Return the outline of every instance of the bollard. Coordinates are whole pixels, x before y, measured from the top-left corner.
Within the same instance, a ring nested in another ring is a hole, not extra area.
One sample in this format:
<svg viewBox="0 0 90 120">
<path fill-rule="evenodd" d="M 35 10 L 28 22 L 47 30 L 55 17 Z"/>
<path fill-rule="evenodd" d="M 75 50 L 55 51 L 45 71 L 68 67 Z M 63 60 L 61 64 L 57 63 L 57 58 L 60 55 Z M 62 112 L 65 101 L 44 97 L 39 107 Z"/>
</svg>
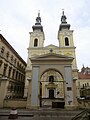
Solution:
<svg viewBox="0 0 90 120">
<path fill-rule="evenodd" d="M 9 115 L 8 119 L 17 119 L 18 117 L 17 109 L 16 108 L 12 108 Z"/>
</svg>

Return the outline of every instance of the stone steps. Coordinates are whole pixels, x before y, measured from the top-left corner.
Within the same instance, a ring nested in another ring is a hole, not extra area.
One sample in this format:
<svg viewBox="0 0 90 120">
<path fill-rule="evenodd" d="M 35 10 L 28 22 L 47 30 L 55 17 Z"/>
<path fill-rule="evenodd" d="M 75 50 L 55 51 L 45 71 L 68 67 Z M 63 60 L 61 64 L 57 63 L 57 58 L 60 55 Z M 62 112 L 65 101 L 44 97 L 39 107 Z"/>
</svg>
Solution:
<svg viewBox="0 0 90 120">
<path fill-rule="evenodd" d="M 17 109 L 18 113 L 19 118 L 20 117 L 24 117 L 22 118 L 27 117 L 33 118 L 33 120 L 35 119 L 36 120 L 35 118 L 37 118 L 39 120 L 45 120 L 43 119 L 48 120 L 56 120 L 56 118 L 59 118 L 57 120 L 70 120 L 79 113 L 82 111 L 78 110 L 72 110 L 58 109 L 42 109 L 36 110 L 22 109 Z M 0 116 L 8 116 L 10 113 L 10 109 L 3 109 L 1 110 L 0 108 Z"/>
</svg>

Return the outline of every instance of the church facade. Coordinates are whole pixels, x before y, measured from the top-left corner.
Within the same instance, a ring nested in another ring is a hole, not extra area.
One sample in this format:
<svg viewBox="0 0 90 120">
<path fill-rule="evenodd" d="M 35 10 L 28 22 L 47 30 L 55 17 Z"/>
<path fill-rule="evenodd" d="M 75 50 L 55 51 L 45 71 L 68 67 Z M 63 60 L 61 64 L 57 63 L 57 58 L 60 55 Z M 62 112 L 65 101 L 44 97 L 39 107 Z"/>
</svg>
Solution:
<svg viewBox="0 0 90 120">
<path fill-rule="evenodd" d="M 38 17 L 36 17 L 36 21 L 35 25 L 32 26 L 33 31 L 31 32 L 30 33 L 30 41 L 28 49 L 28 55 L 26 72 L 26 76 L 24 93 L 24 97 L 28 98 L 27 99 L 27 108 L 31 108 L 48 107 L 70 108 L 76 107 L 77 106 L 76 91 L 76 81 L 78 78 L 78 73 L 76 61 L 75 49 L 73 37 L 73 30 L 70 30 L 70 24 L 67 23 L 66 18 L 67 20 L 63 10 L 61 18 L 61 22 L 59 26 L 58 35 L 58 41 L 59 45 L 57 46 L 51 44 L 45 47 L 44 46 L 45 36 L 44 32 L 43 27 L 41 24 L 41 20 L 40 13 L 38 13 Z"/>
</svg>

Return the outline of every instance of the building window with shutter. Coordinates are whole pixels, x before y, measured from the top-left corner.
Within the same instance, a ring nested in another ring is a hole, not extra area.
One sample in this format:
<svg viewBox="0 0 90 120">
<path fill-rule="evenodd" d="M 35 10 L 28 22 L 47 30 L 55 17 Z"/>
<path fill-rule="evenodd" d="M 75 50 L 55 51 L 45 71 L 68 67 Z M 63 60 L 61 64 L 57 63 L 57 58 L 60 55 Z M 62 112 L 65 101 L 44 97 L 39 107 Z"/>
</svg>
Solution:
<svg viewBox="0 0 90 120">
<path fill-rule="evenodd" d="M 3 46 L 2 45 L 1 52 L 1 56 L 4 56 L 5 47 Z"/>
</svg>

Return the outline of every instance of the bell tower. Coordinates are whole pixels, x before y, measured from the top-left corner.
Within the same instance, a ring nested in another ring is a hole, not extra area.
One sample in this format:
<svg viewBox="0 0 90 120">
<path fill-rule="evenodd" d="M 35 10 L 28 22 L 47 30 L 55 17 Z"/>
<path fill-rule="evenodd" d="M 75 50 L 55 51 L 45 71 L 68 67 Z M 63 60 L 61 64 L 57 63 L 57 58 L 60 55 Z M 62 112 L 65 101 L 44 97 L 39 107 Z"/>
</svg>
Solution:
<svg viewBox="0 0 90 120">
<path fill-rule="evenodd" d="M 32 26 L 33 31 L 28 33 L 30 34 L 30 40 L 28 50 L 28 56 L 27 60 L 26 75 L 25 84 L 24 93 L 24 97 L 28 97 L 26 96 L 30 93 L 28 93 L 28 89 L 31 89 L 27 87 L 29 86 L 30 87 L 31 87 L 31 83 L 32 69 L 32 64 L 30 58 L 35 56 L 41 54 L 42 49 L 44 46 L 44 41 L 45 39 L 43 29 L 43 25 L 42 27 L 41 22 L 40 11 L 38 11 L 38 16 L 36 17 L 36 21 L 35 25 Z"/>
<path fill-rule="evenodd" d="M 70 30 L 70 24 L 68 24 L 66 20 L 67 18 L 65 14 L 64 13 L 64 9 L 62 12 L 61 20 L 61 24 L 60 24 L 58 33 L 59 47 L 60 49 L 62 54 L 67 56 L 75 58 L 74 59 L 72 64 L 72 68 L 75 69 L 77 69 L 76 59 L 75 50 L 76 47 L 74 45 L 73 34 L 73 30 Z"/>
<path fill-rule="evenodd" d="M 36 21 L 35 25 L 32 26 L 33 32 L 30 32 L 30 41 L 29 48 L 34 48 L 43 47 L 44 45 L 44 38 L 45 40 L 43 29 L 43 25 L 42 27 L 41 22 L 40 11 L 38 11 L 38 17 L 36 17 Z"/>
<path fill-rule="evenodd" d="M 58 37 L 59 43 L 59 47 L 74 47 L 73 38 L 73 30 L 70 30 L 70 24 L 67 23 L 66 19 L 67 19 L 65 15 L 64 16 L 64 11 L 62 11 L 61 22 L 60 27 L 59 25 Z"/>
<path fill-rule="evenodd" d="M 59 27 L 58 34 L 59 47 L 61 54 L 65 55 L 65 56 L 73 58 L 73 60 L 71 64 L 72 65 L 70 69 L 72 70 L 71 74 L 72 78 L 71 80 L 72 84 L 72 89 L 73 87 L 72 92 L 73 103 L 77 105 L 76 92 L 76 81 L 78 78 L 78 71 L 76 59 L 76 53 L 75 51 L 76 47 L 74 46 L 73 31 L 74 30 L 70 30 L 70 24 L 68 24 L 66 20 L 67 18 L 65 14 L 64 15 L 64 11 L 63 9 L 61 19 L 61 23 Z M 67 80 L 69 71 L 67 70 L 69 70 L 68 65 L 65 69 L 67 74 L 66 81 L 69 81 Z M 66 83 L 66 88 L 69 88 L 67 87 L 71 84 L 69 82 L 67 85 Z M 68 93 L 68 89 L 65 90 L 67 96 Z M 68 101 L 68 98 L 67 99 Z"/>
</svg>

